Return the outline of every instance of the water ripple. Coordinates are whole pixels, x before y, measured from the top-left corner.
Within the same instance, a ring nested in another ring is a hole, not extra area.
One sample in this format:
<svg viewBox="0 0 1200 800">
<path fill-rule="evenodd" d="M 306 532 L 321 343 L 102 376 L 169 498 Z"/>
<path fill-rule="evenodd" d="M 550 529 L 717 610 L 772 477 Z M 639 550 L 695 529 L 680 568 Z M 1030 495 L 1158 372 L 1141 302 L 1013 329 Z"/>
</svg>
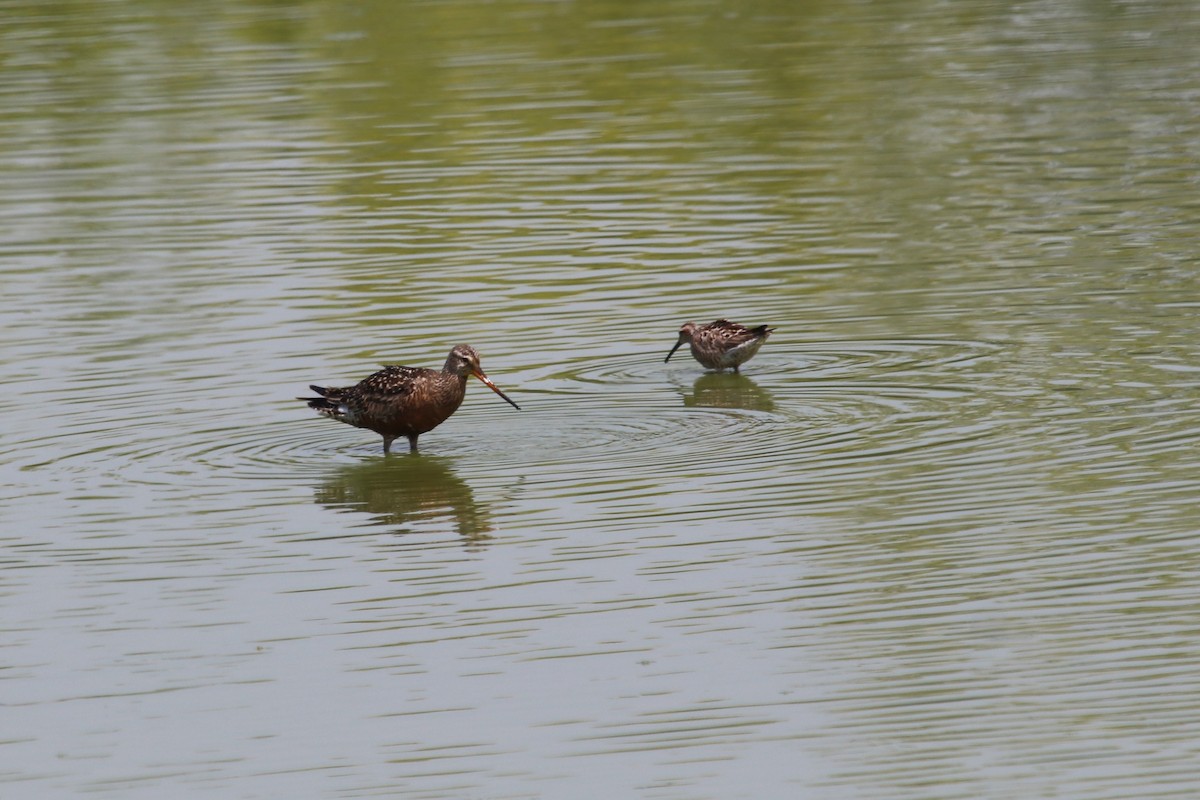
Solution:
<svg viewBox="0 0 1200 800">
<path fill-rule="evenodd" d="M 916 379 L 929 370 L 948 365 L 969 365 L 999 349 L 991 343 L 917 339 L 778 347 L 760 356 L 741 374 L 708 373 L 689 360 L 665 365 L 657 354 L 638 356 L 610 352 L 576 357 L 567 364 L 507 364 L 506 385 L 518 387 L 524 411 L 516 413 L 476 391 L 452 419 L 423 438 L 423 451 L 485 462 L 506 472 L 570 470 L 574 481 L 586 483 L 621 470 L 628 476 L 657 474 L 715 458 L 731 468 L 754 465 L 760 470 L 811 462 L 897 420 L 905 420 L 909 437 L 904 446 L 917 448 L 937 440 L 938 421 L 953 407 L 971 406 L 978 388 L 921 385 Z M 204 470 L 230 481 L 253 479 L 289 483 L 323 476 L 330 466 L 380 457 L 381 442 L 374 433 L 328 422 L 287 400 L 230 416 L 213 411 L 245 402 L 245 387 L 212 384 L 206 363 L 182 363 L 153 396 L 125 395 L 119 403 L 96 403 L 95 397 L 126 390 L 124 373 L 99 362 L 59 391 L 48 419 L 57 423 L 57 433 L 38 436 L 40 457 L 31 458 L 24 469 L 51 469 L 69 476 L 104 475 L 146 485 Z M 300 386 L 260 387 L 282 393 L 302 391 Z"/>
</svg>

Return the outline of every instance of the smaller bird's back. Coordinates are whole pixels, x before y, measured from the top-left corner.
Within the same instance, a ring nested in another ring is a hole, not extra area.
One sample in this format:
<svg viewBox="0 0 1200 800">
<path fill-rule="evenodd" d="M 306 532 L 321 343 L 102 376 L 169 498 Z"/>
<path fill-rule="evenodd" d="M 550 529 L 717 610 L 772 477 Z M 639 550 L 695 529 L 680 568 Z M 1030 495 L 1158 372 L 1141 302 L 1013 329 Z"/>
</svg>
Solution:
<svg viewBox="0 0 1200 800">
<path fill-rule="evenodd" d="M 725 319 L 719 319 L 694 331 L 691 338 L 690 348 L 693 355 L 703 366 L 713 369 L 737 368 L 754 356 L 773 330 L 766 325 L 749 328 Z"/>
</svg>

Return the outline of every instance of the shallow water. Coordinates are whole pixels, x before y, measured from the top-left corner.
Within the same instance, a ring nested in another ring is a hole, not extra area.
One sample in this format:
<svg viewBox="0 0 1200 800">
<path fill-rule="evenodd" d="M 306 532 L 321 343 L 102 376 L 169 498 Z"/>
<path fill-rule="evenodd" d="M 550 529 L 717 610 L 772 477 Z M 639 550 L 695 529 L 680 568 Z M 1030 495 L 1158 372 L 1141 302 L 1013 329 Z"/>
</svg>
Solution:
<svg viewBox="0 0 1200 800">
<path fill-rule="evenodd" d="M 900 3 L 544 2 L 167 4 L 115 0 L 104 4 L 7 2 L 0 37 L 0 270 L 3 274 L 0 598 L 6 613 L 0 793 L 7 797 L 460 797 L 1191 798 L 1198 792 L 1197 421 L 1196 209 L 1200 14 L 1184 3 Z M 317 418 L 296 399 L 310 383 L 352 383 L 385 362 L 437 367 L 453 344 L 471 343 L 520 413 L 474 382 L 459 413 L 421 441 L 422 455 L 382 457 L 378 436 Z M 706 373 L 682 351 L 663 364 L 680 323 L 724 317 L 777 330 L 740 375 Z"/>
</svg>

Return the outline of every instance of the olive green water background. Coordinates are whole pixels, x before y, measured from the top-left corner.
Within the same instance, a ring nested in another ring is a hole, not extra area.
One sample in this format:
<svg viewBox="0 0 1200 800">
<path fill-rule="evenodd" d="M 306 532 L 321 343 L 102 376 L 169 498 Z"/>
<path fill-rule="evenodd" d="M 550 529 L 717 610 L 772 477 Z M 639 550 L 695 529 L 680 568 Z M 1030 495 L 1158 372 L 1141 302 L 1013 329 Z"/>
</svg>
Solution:
<svg viewBox="0 0 1200 800">
<path fill-rule="evenodd" d="M 7 798 L 831 798 L 838 800 L 1193 798 L 1200 795 L 1200 285 L 1200 9 L 1192 2 L 1037 0 L 1031 2 L 646 0 L 446 2 L 2 1 L 0 5 L 0 426 L 0 796 Z M 422 455 L 381 457 L 378 436 L 320 419 L 293 399 L 311 383 L 352 383 L 386 362 L 438 367 L 453 344 L 470 343 L 519 413 L 473 381 L 462 409 L 422 441 Z M 724 317 L 778 329 L 741 376 L 707 374 L 683 352 L 663 364 L 680 323 Z"/>
</svg>

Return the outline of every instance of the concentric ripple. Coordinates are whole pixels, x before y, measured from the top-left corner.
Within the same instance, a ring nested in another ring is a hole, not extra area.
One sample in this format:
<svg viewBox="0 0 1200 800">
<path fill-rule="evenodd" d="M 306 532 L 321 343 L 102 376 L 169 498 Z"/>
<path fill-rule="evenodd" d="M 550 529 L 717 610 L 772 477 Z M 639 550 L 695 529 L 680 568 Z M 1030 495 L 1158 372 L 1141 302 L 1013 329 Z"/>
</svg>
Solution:
<svg viewBox="0 0 1200 800">
<path fill-rule="evenodd" d="M 730 468 L 804 465 L 863 439 L 867 431 L 905 421 L 909 446 L 934 445 L 949 413 L 971 407 L 979 388 L 920 381 L 935 373 L 939 381 L 997 350 L 995 344 L 930 340 L 775 347 L 750 363 L 741 374 L 706 372 L 688 358 L 665 365 L 657 354 L 638 356 L 601 354 L 561 364 L 509 365 L 506 383 L 521 396 L 522 412 L 494 403 L 486 392 L 475 391 L 451 420 L 422 438 L 423 451 L 480 462 L 509 473 L 555 471 L 583 484 L 615 473 L 653 474 L 716 458 Z M 298 403 L 283 400 L 225 415 L 213 409 L 234 408 L 245 401 L 238 386 L 210 386 L 206 375 L 184 373 L 161 385 L 153 396 L 131 394 L 118 403 L 94 403 L 94 397 L 122 389 L 112 373 L 99 369 L 89 378 L 81 376 L 46 415 L 56 432 L 38 437 L 37 453 L 20 466 L 28 470 L 52 470 L 66 476 L 105 475 L 128 483 L 153 485 L 203 471 L 227 481 L 254 480 L 300 483 L 326 475 L 332 465 L 378 457 L 382 443 L 376 435 L 315 417 Z M 290 375 L 260 388 L 283 395 L 297 390 Z"/>
<path fill-rule="evenodd" d="M 658 359 L 602 357 L 572 363 L 573 372 L 555 374 L 556 391 L 546 397 L 543 418 L 531 429 L 490 430 L 503 469 L 518 470 L 529 464 L 551 464 L 545 479 L 560 483 L 559 474 L 569 474 L 578 491 L 596 505 L 589 523 L 575 518 L 571 523 L 635 529 L 649 513 L 674 515 L 682 522 L 777 523 L 776 509 L 802 502 L 816 506 L 829 502 L 831 481 L 853 484 L 884 462 L 920 458 L 970 459 L 983 438 L 998 438 L 1002 429 L 980 421 L 993 401 L 991 390 L 975 378 L 976 362 L 999 349 L 991 344 L 934 340 L 908 340 L 811 349 L 776 348 L 750 362 L 741 374 L 706 372 L 689 360 L 664 366 Z"/>
</svg>

